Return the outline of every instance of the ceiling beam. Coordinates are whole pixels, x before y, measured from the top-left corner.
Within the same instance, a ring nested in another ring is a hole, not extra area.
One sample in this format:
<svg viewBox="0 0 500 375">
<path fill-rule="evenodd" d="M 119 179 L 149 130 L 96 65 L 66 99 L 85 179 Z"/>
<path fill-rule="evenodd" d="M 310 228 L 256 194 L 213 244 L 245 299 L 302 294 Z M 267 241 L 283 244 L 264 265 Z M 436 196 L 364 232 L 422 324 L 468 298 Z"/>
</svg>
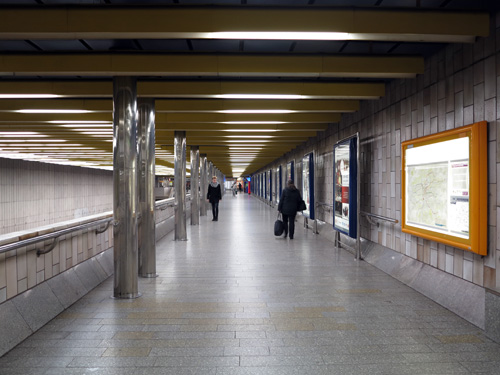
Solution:
<svg viewBox="0 0 500 375">
<path fill-rule="evenodd" d="M 134 7 L 68 7 L 2 7 L 2 21 L 0 25 L 0 38 L 13 40 L 62 39 L 169 39 L 173 38 L 188 39 L 245 39 L 242 35 L 227 34 L 227 32 L 261 32 L 252 38 L 274 38 L 270 33 L 289 31 L 300 33 L 314 32 L 333 33 L 330 37 L 336 40 L 379 40 L 433 42 L 473 42 L 475 36 L 487 36 L 489 31 L 489 15 L 484 12 L 444 12 L 419 10 L 393 10 L 349 8 L 309 8 L 299 7 L 290 9 L 263 7 L 248 8 L 212 7 L 197 8 L 193 7 L 150 7 L 146 8 Z M 281 38 L 294 40 L 299 39 L 300 35 L 290 35 Z"/>
<path fill-rule="evenodd" d="M 274 114 L 236 114 L 214 113 L 157 113 L 155 117 L 156 126 L 160 126 L 164 123 L 176 124 L 185 123 L 202 123 L 206 122 L 211 123 L 245 122 L 258 122 L 262 121 L 277 122 L 287 122 L 292 123 L 296 122 L 319 123 L 334 123 L 340 121 L 341 115 L 337 113 L 296 113 Z"/>
<path fill-rule="evenodd" d="M 240 81 L 139 81 L 137 83 L 138 96 L 158 98 L 220 98 L 224 95 L 246 94 L 251 95 L 292 95 L 298 99 L 377 99 L 385 95 L 385 83 L 346 83 L 330 82 L 326 83 L 267 81 L 256 82 Z M 57 95 L 61 97 L 96 98 L 112 98 L 113 90 L 113 84 L 111 80 L 95 81 L 51 81 L 0 81 L 0 94 L 43 94 Z M 233 97 L 224 97 L 228 99 L 236 99 Z"/>
<path fill-rule="evenodd" d="M 207 123 L 250 122 L 246 126 L 252 126 L 251 122 L 259 122 L 263 121 L 276 122 L 299 123 L 334 123 L 340 120 L 342 114 L 336 113 L 296 113 L 274 114 L 235 114 L 213 113 L 164 113 L 160 112 L 155 114 L 155 122 L 157 127 L 162 128 L 163 124 L 169 124 L 170 129 L 182 130 L 184 123 Z M 13 124 L 34 121 L 44 122 L 55 121 L 112 121 L 112 112 L 92 113 L 65 113 L 61 114 L 47 113 L 28 113 L 4 112 L 0 114 L 0 121 L 4 123 L 9 122 Z M 246 125 L 244 124 L 235 124 L 238 125 Z"/>
<path fill-rule="evenodd" d="M 252 95 L 292 95 L 302 99 L 378 99 L 385 94 L 385 83 L 347 83 L 329 82 L 325 83 L 307 82 L 284 82 L 262 81 L 258 82 L 238 81 L 137 81 L 138 96 L 161 98 L 218 98 L 235 99 L 235 97 L 227 97 L 227 95 L 243 94 Z"/>
<path fill-rule="evenodd" d="M 166 76 L 244 77 L 267 76 L 320 78 L 337 77 L 378 78 L 412 78 L 424 72 L 424 61 L 423 57 L 399 56 L 291 56 L 215 55 L 144 54 L 54 54 L 4 55 L 0 57 L 0 71 L 2 76 L 104 76 Z"/>
<path fill-rule="evenodd" d="M 188 100 L 166 99 L 157 99 L 155 102 L 155 110 L 157 113 L 162 112 L 213 112 L 237 110 L 291 110 L 297 112 L 353 112 L 359 109 L 359 100 L 242 100 L 220 99 L 194 99 Z M 113 108 L 113 102 L 111 98 L 109 99 L 19 99 L 4 99 L 0 100 L 0 112 L 10 112 L 22 109 L 69 109 L 94 111 L 103 112 L 112 112 Z"/>
<path fill-rule="evenodd" d="M 217 130 L 239 130 L 244 129 L 263 130 L 294 131 L 323 131 L 328 128 L 328 124 L 324 123 L 308 123 L 303 123 L 268 124 L 252 124 L 251 126 L 247 125 L 232 125 L 216 123 L 198 123 L 168 124 L 164 124 L 156 127 L 156 132 L 160 133 L 163 131 L 177 130 L 194 131 Z"/>
</svg>

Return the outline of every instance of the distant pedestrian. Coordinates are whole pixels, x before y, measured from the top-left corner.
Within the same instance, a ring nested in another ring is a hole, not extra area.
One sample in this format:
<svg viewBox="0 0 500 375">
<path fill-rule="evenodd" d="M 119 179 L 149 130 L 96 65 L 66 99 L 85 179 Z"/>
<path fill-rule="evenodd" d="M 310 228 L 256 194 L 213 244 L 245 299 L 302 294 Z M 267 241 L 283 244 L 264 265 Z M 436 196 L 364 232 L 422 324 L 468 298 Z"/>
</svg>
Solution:
<svg viewBox="0 0 500 375">
<path fill-rule="evenodd" d="M 287 187 L 282 191 L 278 207 L 278 211 L 282 213 L 284 226 L 284 238 L 286 238 L 288 234 L 290 239 L 294 239 L 295 219 L 298 210 L 299 204 L 302 200 L 300 193 L 294 184 L 293 180 L 288 180 Z"/>
<path fill-rule="evenodd" d="M 212 182 L 209 184 L 206 199 L 212 204 L 212 208 L 213 220 L 211 221 L 218 221 L 219 203 L 219 202 L 222 198 L 221 188 L 219 183 L 217 182 L 217 178 L 218 177 L 214 176 L 212 178 Z"/>
</svg>

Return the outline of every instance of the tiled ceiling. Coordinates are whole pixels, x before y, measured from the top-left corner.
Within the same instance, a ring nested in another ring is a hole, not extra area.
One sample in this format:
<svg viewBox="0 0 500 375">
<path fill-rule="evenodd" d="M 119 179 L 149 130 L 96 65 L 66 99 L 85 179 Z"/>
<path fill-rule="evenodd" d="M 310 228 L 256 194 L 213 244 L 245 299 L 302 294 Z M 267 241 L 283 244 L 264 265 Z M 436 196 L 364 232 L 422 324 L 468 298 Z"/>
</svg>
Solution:
<svg viewBox="0 0 500 375">
<path fill-rule="evenodd" d="M 497 0 L 232 0 L 210 1 L 173 0 L 169 1 L 85 0 L 64 1 L 40 0 L 0 0 L 0 52 L 0 156 L 65 164 L 112 168 L 112 97 L 113 77 L 125 75 L 137 76 L 139 97 L 156 98 L 156 161 L 158 174 L 172 174 L 174 130 L 186 130 L 187 146 L 196 146 L 227 176 L 249 175 L 341 119 L 342 113 L 357 111 L 361 100 L 374 100 L 384 95 L 384 86 L 390 79 L 415 77 L 423 72 L 423 59 L 441 49 L 445 43 L 471 43 L 478 37 L 486 37 L 489 32 L 488 18 L 500 8 Z M 282 99 L 239 99 L 223 97 L 232 94 L 289 95 Z M 78 110 L 84 113 L 25 113 L 25 109 L 38 110 Z M 235 31 L 262 32 L 260 36 L 216 34 Z M 48 94 L 58 96 L 53 98 L 27 98 L 28 94 Z M 285 38 L 270 32 L 297 32 Z M 329 36 L 315 34 L 303 35 L 329 31 Z"/>
</svg>

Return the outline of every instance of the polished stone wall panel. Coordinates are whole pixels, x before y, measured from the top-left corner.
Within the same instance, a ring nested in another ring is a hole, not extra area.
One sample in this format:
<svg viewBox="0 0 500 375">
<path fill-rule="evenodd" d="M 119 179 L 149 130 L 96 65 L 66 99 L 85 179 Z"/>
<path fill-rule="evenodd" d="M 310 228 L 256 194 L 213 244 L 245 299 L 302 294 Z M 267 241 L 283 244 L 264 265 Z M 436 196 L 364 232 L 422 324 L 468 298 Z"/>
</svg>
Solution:
<svg viewBox="0 0 500 375">
<path fill-rule="evenodd" d="M 363 101 L 360 110 L 353 114 L 344 114 L 340 123 L 329 126 L 327 138 L 316 137 L 316 142 L 322 141 L 318 152 L 323 155 L 330 155 L 336 142 L 359 131 L 361 140 L 361 210 L 401 220 L 401 142 L 411 139 L 485 120 L 489 122 L 488 135 L 488 178 L 489 184 L 488 223 L 489 227 L 488 256 L 482 257 L 427 240 L 420 246 L 417 237 L 401 233 L 401 226 L 382 223 L 378 228 L 361 219 L 361 232 L 362 236 L 426 264 L 480 286 L 487 285 L 500 291 L 499 274 L 500 258 L 494 254 L 500 253 L 500 230 L 496 229 L 499 220 L 497 207 L 500 199 L 496 181 L 500 165 L 500 155 L 498 145 L 500 128 L 497 121 L 500 117 L 500 104 L 496 94 L 500 89 L 500 33 L 498 28 L 500 17 L 495 17 L 493 21 L 491 37 L 479 38 L 475 44 L 459 44 L 449 45 L 425 61 L 425 73 L 413 79 L 394 80 L 386 85 L 386 95 L 378 101 Z M 325 203 L 333 204 L 333 154 L 331 161 L 325 158 L 322 164 L 329 172 L 317 173 L 324 177 L 316 182 L 317 193 Z M 274 162 L 272 166 L 285 165 L 288 160 L 297 159 L 314 147 L 309 141 Z M 317 218 L 328 223 L 333 221 L 333 213 L 319 210 Z"/>
</svg>

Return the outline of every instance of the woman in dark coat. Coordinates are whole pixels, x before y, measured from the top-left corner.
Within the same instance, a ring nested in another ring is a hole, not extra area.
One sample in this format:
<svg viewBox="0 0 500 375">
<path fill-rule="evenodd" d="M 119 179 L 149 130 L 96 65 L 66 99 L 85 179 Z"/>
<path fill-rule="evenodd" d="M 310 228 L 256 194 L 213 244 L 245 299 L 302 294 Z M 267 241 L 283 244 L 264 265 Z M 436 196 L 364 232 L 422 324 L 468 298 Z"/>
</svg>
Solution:
<svg viewBox="0 0 500 375">
<path fill-rule="evenodd" d="M 213 220 L 211 221 L 218 221 L 219 203 L 219 202 L 222 198 L 221 189 L 220 185 L 217 181 L 217 177 L 213 175 L 212 180 L 213 181 L 209 184 L 207 194 L 207 200 L 212 204 L 212 208 Z"/>
<path fill-rule="evenodd" d="M 289 238 L 293 239 L 294 235 L 295 223 L 295 218 L 297 213 L 297 209 L 299 204 L 302 200 L 300 193 L 293 183 L 293 180 L 288 180 L 287 187 L 282 191 L 278 207 L 278 211 L 282 213 L 285 230 L 284 231 L 285 235 L 283 236 L 286 238 L 289 232 Z"/>
</svg>

